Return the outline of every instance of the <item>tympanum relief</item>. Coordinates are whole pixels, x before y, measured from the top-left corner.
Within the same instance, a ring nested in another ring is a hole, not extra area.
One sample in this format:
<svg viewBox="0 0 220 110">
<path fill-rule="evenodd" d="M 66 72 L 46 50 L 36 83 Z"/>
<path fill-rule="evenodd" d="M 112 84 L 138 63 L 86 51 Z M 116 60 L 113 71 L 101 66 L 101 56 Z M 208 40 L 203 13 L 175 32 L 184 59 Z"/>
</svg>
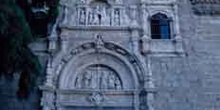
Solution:
<svg viewBox="0 0 220 110">
<path fill-rule="evenodd" d="M 122 83 L 117 73 L 110 69 L 106 67 L 98 66 L 93 66 L 95 67 L 90 67 L 83 71 L 84 72 L 79 73 L 75 80 L 75 88 L 78 89 L 101 89 L 114 90 L 118 90 L 122 89 Z"/>
</svg>

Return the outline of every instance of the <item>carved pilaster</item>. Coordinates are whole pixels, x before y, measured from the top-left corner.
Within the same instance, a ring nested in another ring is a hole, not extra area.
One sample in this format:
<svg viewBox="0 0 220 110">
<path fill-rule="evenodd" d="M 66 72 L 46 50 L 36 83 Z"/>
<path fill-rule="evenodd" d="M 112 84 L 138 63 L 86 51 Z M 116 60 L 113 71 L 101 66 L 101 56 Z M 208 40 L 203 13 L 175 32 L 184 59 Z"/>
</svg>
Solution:
<svg viewBox="0 0 220 110">
<path fill-rule="evenodd" d="M 62 32 L 61 36 L 60 34 L 61 38 L 61 51 L 66 52 L 67 52 L 68 44 L 68 39 L 69 33 L 67 31 L 63 31 L 65 32 Z"/>
<path fill-rule="evenodd" d="M 139 92 L 137 90 L 134 94 L 134 106 L 135 110 L 139 110 L 139 102 L 140 104 L 139 99 L 140 101 L 139 96 Z"/>
<path fill-rule="evenodd" d="M 53 70 L 52 65 L 51 61 L 52 63 L 52 59 L 51 56 L 48 60 L 46 70 L 46 79 L 45 86 L 50 87 L 54 87 L 53 82 Z"/>
<path fill-rule="evenodd" d="M 133 27 L 138 27 L 137 16 L 137 6 L 136 6 L 132 5 L 134 6 L 130 6 L 131 16 L 131 22 L 130 26 Z"/>
<path fill-rule="evenodd" d="M 174 27 L 175 25 L 174 30 L 174 36 L 176 40 L 181 39 L 182 39 L 182 36 L 180 34 L 180 28 L 179 21 L 178 10 L 178 6 L 176 2 L 173 7 L 174 11 Z"/>
<path fill-rule="evenodd" d="M 154 110 L 154 95 L 156 95 L 152 92 L 149 92 L 147 96 L 148 108 L 148 110 Z"/>
<path fill-rule="evenodd" d="M 55 110 L 55 104 L 54 106 L 55 101 L 54 103 L 55 98 L 54 93 L 50 92 L 46 91 L 48 92 L 43 92 L 43 97 L 41 99 L 41 106 L 43 106 L 42 110 Z"/>
<path fill-rule="evenodd" d="M 139 33 L 137 29 L 138 28 L 133 28 L 131 31 L 130 45 L 130 46 L 132 53 L 135 53 L 133 54 L 138 53 L 139 53 L 139 48 L 138 44 L 139 40 Z"/>
<path fill-rule="evenodd" d="M 149 17 L 149 12 L 148 12 L 145 4 L 142 4 L 142 22 L 143 34 L 143 38 L 148 39 L 150 39 L 149 32 L 150 29 L 148 28 L 150 28 L 149 25 L 148 19 Z"/>
</svg>

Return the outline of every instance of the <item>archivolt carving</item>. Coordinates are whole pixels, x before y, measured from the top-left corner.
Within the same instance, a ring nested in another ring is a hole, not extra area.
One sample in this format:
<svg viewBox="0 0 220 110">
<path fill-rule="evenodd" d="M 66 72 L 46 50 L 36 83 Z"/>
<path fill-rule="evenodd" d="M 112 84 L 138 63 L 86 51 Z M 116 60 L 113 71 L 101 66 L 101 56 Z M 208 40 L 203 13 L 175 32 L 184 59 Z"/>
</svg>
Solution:
<svg viewBox="0 0 220 110">
<path fill-rule="evenodd" d="M 139 79 L 137 80 L 142 81 L 143 81 L 144 75 L 143 76 L 144 71 L 141 66 L 140 62 L 135 56 L 131 54 L 126 50 L 112 43 L 107 42 L 103 42 L 103 45 L 101 45 L 103 49 L 102 48 L 101 52 L 107 50 L 112 52 L 110 53 L 114 53 L 122 56 L 128 61 L 136 72 L 137 75 Z M 53 76 L 59 76 L 62 70 L 65 66 L 73 57 L 74 56 L 78 55 L 84 53 L 82 52 L 92 51 L 96 52 L 96 45 L 98 45 L 94 42 L 89 42 L 87 43 L 86 43 L 77 47 L 70 51 L 67 55 L 62 58 L 60 63 L 56 62 L 60 65 L 57 65 L 55 68 L 55 73 L 57 73 Z M 79 89 L 80 87 L 80 85 L 76 85 L 78 86 Z M 82 72 L 81 74 L 83 74 Z"/>
</svg>

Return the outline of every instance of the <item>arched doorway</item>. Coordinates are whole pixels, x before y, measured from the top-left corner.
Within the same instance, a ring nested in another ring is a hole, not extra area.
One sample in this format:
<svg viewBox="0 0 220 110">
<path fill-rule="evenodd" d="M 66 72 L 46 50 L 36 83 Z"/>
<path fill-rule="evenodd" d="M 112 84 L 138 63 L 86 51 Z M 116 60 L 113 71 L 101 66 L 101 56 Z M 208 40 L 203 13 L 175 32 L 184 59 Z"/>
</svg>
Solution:
<svg viewBox="0 0 220 110">
<path fill-rule="evenodd" d="M 142 85 L 143 75 L 144 73 L 140 64 L 136 57 L 130 54 L 124 49 L 112 43 L 96 42 L 97 43 L 91 42 L 82 45 L 72 50 L 68 58 L 61 59 L 61 66 L 55 67 L 54 70 L 56 74 L 55 87 L 54 91 L 44 90 L 44 97 L 52 97 L 56 101 L 50 105 L 59 110 L 113 110 L 139 110 L 139 91 Z M 48 107 L 49 103 L 46 107 L 44 108 Z"/>
</svg>

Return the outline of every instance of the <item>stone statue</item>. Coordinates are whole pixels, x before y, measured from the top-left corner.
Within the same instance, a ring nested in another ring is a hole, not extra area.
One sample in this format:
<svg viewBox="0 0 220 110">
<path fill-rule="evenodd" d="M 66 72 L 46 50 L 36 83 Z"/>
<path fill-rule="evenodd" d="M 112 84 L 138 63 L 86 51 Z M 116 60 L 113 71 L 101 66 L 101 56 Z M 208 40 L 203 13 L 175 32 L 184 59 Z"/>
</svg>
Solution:
<svg viewBox="0 0 220 110">
<path fill-rule="evenodd" d="M 127 14 L 125 9 L 123 9 L 122 12 L 122 21 L 121 22 L 123 23 L 120 23 L 124 26 L 128 26 L 130 21 L 130 19 Z"/>
<path fill-rule="evenodd" d="M 86 13 L 84 8 L 83 7 L 80 11 L 79 24 L 84 25 L 85 25 L 86 17 Z"/>
<path fill-rule="evenodd" d="M 95 39 L 96 47 L 97 52 L 101 51 L 100 50 L 104 45 L 103 39 L 102 38 L 102 34 L 101 36 L 100 34 L 96 36 L 96 41 Z"/>
<path fill-rule="evenodd" d="M 86 72 L 84 75 L 85 75 L 84 78 L 84 88 L 86 88 L 87 89 L 91 87 L 91 82 L 92 76 L 91 72 L 87 71 Z"/>
<path fill-rule="evenodd" d="M 102 89 L 107 89 L 108 85 L 108 81 L 107 83 L 108 79 L 107 76 L 108 76 L 107 72 L 102 72 L 101 76 L 100 80 L 101 78 L 100 82 L 101 80 L 101 84 L 100 84 Z"/>
<path fill-rule="evenodd" d="M 114 12 L 114 22 L 115 26 L 119 26 L 120 24 L 120 12 L 117 8 Z"/>
<path fill-rule="evenodd" d="M 93 13 L 90 9 L 88 12 L 88 25 L 92 25 L 93 23 Z"/>
<path fill-rule="evenodd" d="M 102 8 L 101 13 L 101 25 L 107 25 L 107 17 L 106 8 L 104 8 L 106 7 Z"/>
<path fill-rule="evenodd" d="M 68 20 L 68 10 L 66 6 L 61 7 L 63 8 L 63 13 L 64 11 L 63 18 L 63 22 L 61 23 L 66 24 L 67 24 Z"/>
<path fill-rule="evenodd" d="M 109 72 L 108 83 L 108 88 L 111 89 L 115 89 L 115 77 L 113 73 L 114 72 Z"/>
<path fill-rule="evenodd" d="M 116 90 L 120 90 L 121 88 L 121 83 L 119 79 L 119 78 L 116 77 L 115 80 L 115 88 Z"/>
<path fill-rule="evenodd" d="M 79 75 L 78 76 L 76 79 L 75 87 L 78 89 L 82 88 L 82 77 L 83 76 Z"/>
<path fill-rule="evenodd" d="M 69 20 L 71 25 L 76 25 L 77 24 L 75 19 L 76 17 L 76 13 L 77 15 L 76 10 L 77 9 L 73 9 L 69 11 L 71 11 L 70 14 L 71 12 L 70 19 Z"/>
<path fill-rule="evenodd" d="M 98 77 L 97 79 L 98 74 L 96 72 L 95 75 L 92 70 L 91 73 L 93 73 L 93 74 L 91 74 L 92 79 L 91 80 L 91 88 L 93 89 L 97 89 L 98 87 L 98 82 L 97 84 L 98 80 Z"/>
<path fill-rule="evenodd" d="M 102 18 L 100 10 L 100 6 L 96 6 L 94 11 L 94 15 L 93 24 L 96 25 L 100 25 L 101 23 L 101 18 Z"/>
</svg>

